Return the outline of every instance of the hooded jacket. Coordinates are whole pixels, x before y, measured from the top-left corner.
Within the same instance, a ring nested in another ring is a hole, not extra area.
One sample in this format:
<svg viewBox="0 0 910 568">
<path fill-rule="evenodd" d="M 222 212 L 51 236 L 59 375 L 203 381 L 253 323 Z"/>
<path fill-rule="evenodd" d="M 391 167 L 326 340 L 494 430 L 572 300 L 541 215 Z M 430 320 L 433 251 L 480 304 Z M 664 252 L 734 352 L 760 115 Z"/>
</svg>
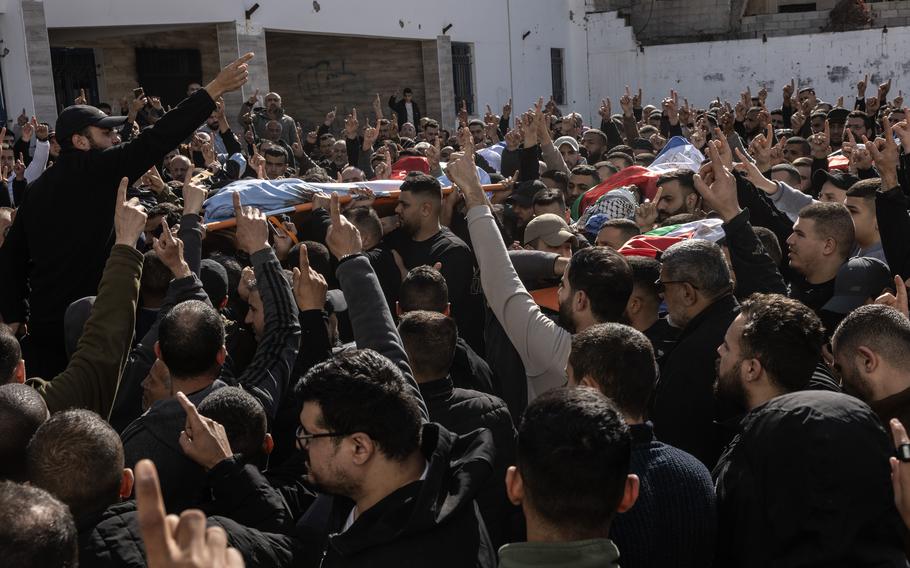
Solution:
<svg viewBox="0 0 910 568">
<path fill-rule="evenodd" d="M 803 391 L 779 396 L 749 413 L 743 421 L 744 430 L 718 463 L 717 491 L 719 526 L 718 566 L 832 567 L 851 566 L 902 567 L 907 565 L 901 538 L 902 524 L 894 504 L 888 458 L 894 453 L 891 443 L 877 417 L 866 404 L 845 394 L 818 391 Z"/>
<path fill-rule="evenodd" d="M 494 567 L 497 559 L 473 498 L 492 472 L 494 447 L 491 434 L 486 430 L 478 430 L 460 437 L 433 423 L 423 425 L 421 451 L 429 462 L 425 478 L 400 488 L 360 514 L 346 532 L 340 532 L 353 506 L 353 501 L 339 497 L 322 497 L 331 503 L 315 504 L 310 512 L 324 510 L 328 515 L 306 515 L 298 526 L 307 556 L 312 555 L 313 564 L 323 568 L 344 567 L 395 567 L 411 565 L 432 565 L 436 568 Z"/>
</svg>

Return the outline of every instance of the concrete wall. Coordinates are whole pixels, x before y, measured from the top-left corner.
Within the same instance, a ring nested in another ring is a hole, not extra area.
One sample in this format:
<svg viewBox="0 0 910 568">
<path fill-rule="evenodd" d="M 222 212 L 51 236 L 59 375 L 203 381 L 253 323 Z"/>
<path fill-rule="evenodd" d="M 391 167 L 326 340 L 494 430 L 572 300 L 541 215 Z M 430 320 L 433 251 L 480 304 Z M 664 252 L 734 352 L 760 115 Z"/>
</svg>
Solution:
<svg viewBox="0 0 910 568">
<path fill-rule="evenodd" d="M 461 0 L 442 9 L 440 3 L 417 0 L 384 0 L 380 3 L 357 0 L 268 0 L 252 16 L 250 22 L 268 32 L 296 32 L 412 40 L 435 40 L 445 26 L 452 25 L 447 34 L 453 42 L 470 42 L 474 47 L 477 108 L 482 114 L 485 103 L 498 110 L 514 94 L 515 109 L 527 109 L 537 97 L 551 95 L 550 48 L 565 48 L 567 97 L 569 103 L 587 100 L 584 18 L 586 0 Z M 206 1 L 158 0 L 152 3 L 136 0 L 44 0 L 48 28 L 66 28 L 233 22 L 245 23 L 244 9 L 252 3 L 241 0 Z"/>
<path fill-rule="evenodd" d="M 910 71 L 910 55 L 906 50 L 910 37 L 910 27 L 890 28 L 888 34 L 876 29 L 847 32 L 768 38 L 767 44 L 757 40 L 740 40 L 654 46 L 645 47 L 643 53 L 639 50 L 629 29 L 614 13 L 590 14 L 588 37 L 591 99 L 585 117 L 594 118 L 600 98 L 610 96 L 618 113 L 618 100 L 626 84 L 643 87 L 646 103 L 655 103 L 673 88 L 693 104 L 704 105 L 717 96 L 736 102 L 743 87 L 750 86 L 754 94 L 762 83 L 770 90 L 769 105 L 778 106 L 781 101 L 781 88 L 794 76 L 801 86 L 812 85 L 820 99 L 833 102 L 841 95 L 846 96 L 846 105 L 852 105 L 856 82 L 867 72 L 874 84 L 893 77 L 892 92 L 895 96 L 900 89 L 910 93 L 910 85 L 904 78 Z"/>
</svg>

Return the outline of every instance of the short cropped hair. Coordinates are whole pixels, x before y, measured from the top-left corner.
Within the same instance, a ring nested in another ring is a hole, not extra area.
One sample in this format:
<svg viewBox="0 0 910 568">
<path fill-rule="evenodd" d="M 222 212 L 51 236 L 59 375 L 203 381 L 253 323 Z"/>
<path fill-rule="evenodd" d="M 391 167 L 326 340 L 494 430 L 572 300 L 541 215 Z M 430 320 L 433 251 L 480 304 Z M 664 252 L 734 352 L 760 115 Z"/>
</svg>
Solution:
<svg viewBox="0 0 910 568">
<path fill-rule="evenodd" d="M 720 247 L 713 242 L 697 239 L 691 239 L 674 244 L 661 254 L 661 262 L 667 280 L 687 282 L 700 291 L 708 298 L 714 298 L 731 291 L 732 283 L 730 270 L 725 257 Z"/>
<path fill-rule="evenodd" d="M 574 388 L 562 387 L 545 392 L 528 404 L 518 429 L 517 467 L 522 479 L 525 496 L 534 511 L 548 523 L 574 533 L 589 534 L 605 531 L 614 516 L 623 496 L 631 458 L 631 435 L 619 412 L 611 401 L 596 390 L 584 387 Z"/>
<path fill-rule="evenodd" d="M 458 338 L 457 327 L 453 319 L 438 312 L 418 310 L 408 312 L 401 317 L 398 330 L 408 356 L 408 360 L 415 374 L 426 378 L 439 379 L 447 376 L 453 362 Z"/>
<path fill-rule="evenodd" d="M 34 433 L 48 419 L 48 411 L 45 401 L 35 389 L 28 385 L 17 383 L 0 384 L 0 479 L 9 479 L 15 481 L 26 481 L 26 448 Z"/>
<path fill-rule="evenodd" d="M 400 187 L 400 191 L 407 192 L 431 198 L 434 202 L 441 203 L 442 197 L 442 188 L 438 179 L 432 176 L 418 172 L 411 172 L 406 175 Z"/>
<path fill-rule="evenodd" d="M 910 321 L 898 311 L 890 307 L 876 304 L 862 306 L 854 310 L 843 319 L 832 336 L 832 343 L 835 353 L 843 351 L 848 352 L 853 351 L 861 345 L 869 348 L 895 367 L 904 368 L 910 363 Z"/>
<path fill-rule="evenodd" d="M 592 312 L 599 322 L 621 321 L 633 287 L 632 270 L 624 257 L 615 251 L 606 247 L 590 247 L 578 251 L 572 256 L 568 269 L 568 280 L 573 292 L 584 291 L 588 297 Z"/>
<path fill-rule="evenodd" d="M 90 410 L 74 409 L 56 413 L 38 428 L 27 447 L 27 474 L 31 484 L 46 490 L 69 506 L 74 516 L 78 518 L 82 515 L 100 511 L 119 501 L 124 463 L 124 449 L 119 435 L 104 419 Z"/>
<path fill-rule="evenodd" d="M 439 271 L 429 266 L 423 265 L 411 269 L 402 282 L 400 289 L 398 304 L 403 313 L 419 310 L 424 310 L 444 313 L 448 307 L 449 302 L 447 282 Z"/>
<path fill-rule="evenodd" d="M 815 202 L 802 209 L 799 213 L 799 219 L 813 219 L 816 233 L 823 239 L 831 238 L 835 240 L 839 254 L 844 261 L 848 259 L 852 253 L 855 237 L 855 229 L 852 217 L 843 203 Z"/>
<path fill-rule="evenodd" d="M 162 359 L 169 369 L 171 377 L 177 380 L 194 377 L 214 370 L 217 365 L 216 355 L 225 343 L 224 323 L 217 311 L 209 305 L 197 300 L 191 300 L 179 304 L 169 311 L 161 320 L 159 327 L 159 344 Z"/>
<path fill-rule="evenodd" d="M 599 390 L 613 401 L 626 416 L 645 417 L 649 399 L 656 383 L 657 373 L 654 352 L 650 340 L 641 333 L 630 326 L 616 323 L 606 323 L 592 326 L 572 337 L 572 344 L 569 360 L 576 382 L 587 376 L 595 381 Z"/>
<path fill-rule="evenodd" d="M 1 481 L 0 487 L 0 556 L 6 566 L 57 568 L 70 568 L 78 565 L 78 536 L 74 520 L 67 506 L 48 492 L 40 488 L 8 481 Z"/>
<path fill-rule="evenodd" d="M 296 385 L 295 394 L 300 403 L 313 402 L 320 406 L 322 414 L 320 426 L 330 431 L 348 435 L 360 432 L 367 434 L 378 446 L 380 451 L 390 460 L 403 461 L 420 448 L 422 416 L 417 399 L 407 388 L 405 379 L 400 369 L 386 357 L 370 349 L 361 349 L 347 352 L 315 365 Z M 339 439 L 334 438 L 335 444 L 341 443 Z"/>
<path fill-rule="evenodd" d="M 198 405 L 198 411 L 201 415 L 216 421 L 224 427 L 232 450 L 236 454 L 241 454 L 245 461 L 253 460 L 262 454 L 263 443 L 267 430 L 267 418 L 262 404 L 254 397 L 239 387 L 222 387 L 208 394 Z"/>
<path fill-rule="evenodd" d="M 822 324 L 816 313 L 800 302 L 778 294 L 753 294 L 742 303 L 740 313 L 745 320 L 740 345 L 744 357 L 758 359 L 772 381 L 787 392 L 805 389 L 820 359 L 822 346 L 825 342 L 825 332 Z"/>
</svg>

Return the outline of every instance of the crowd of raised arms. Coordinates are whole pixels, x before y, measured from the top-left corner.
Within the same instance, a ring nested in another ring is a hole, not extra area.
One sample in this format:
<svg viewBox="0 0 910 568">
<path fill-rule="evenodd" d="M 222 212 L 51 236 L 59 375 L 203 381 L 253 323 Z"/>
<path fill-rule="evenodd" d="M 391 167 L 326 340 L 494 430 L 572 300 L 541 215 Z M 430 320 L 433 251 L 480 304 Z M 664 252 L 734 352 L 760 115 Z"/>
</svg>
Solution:
<svg viewBox="0 0 910 568">
<path fill-rule="evenodd" d="M 306 129 L 283 109 L 281 93 L 254 94 L 229 118 L 222 97 L 248 83 L 247 53 L 171 109 L 140 89 L 117 110 L 81 95 L 51 126 L 22 114 L 4 138 L 0 167 L 0 565 L 17 567 L 124 566 L 744 567 L 905 567 L 910 545 L 910 395 L 910 324 L 905 276 L 910 276 L 910 115 L 890 85 L 861 80 L 832 105 L 793 80 L 778 93 L 744 90 L 740 101 L 688 101 L 683 94 L 624 91 L 616 106 L 604 98 L 596 125 L 543 99 L 522 114 L 506 106 L 475 118 L 459 103 L 456 125 L 423 115 L 410 89 L 339 116 L 332 100 L 323 123 Z M 269 214 L 256 198 L 290 188 L 302 187 L 312 209 L 289 217 Z M 216 231 L 204 224 L 221 195 L 234 227 Z M 379 199 L 383 187 L 397 187 L 397 201 Z"/>
</svg>

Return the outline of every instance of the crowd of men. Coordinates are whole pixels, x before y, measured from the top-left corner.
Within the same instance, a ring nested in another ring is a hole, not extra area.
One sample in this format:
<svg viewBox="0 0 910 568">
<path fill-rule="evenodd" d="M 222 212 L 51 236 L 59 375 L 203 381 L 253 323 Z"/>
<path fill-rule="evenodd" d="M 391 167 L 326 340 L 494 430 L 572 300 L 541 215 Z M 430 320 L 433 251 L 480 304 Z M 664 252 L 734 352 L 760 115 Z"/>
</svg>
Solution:
<svg viewBox="0 0 910 568">
<path fill-rule="evenodd" d="M 910 276 L 910 115 L 885 82 L 867 99 L 867 77 L 832 105 L 792 81 L 778 94 L 744 91 L 740 101 L 691 104 L 674 92 L 652 104 L 626 87 L 617 115 L 606 98 L 595 126 L 543 99 L 526 112 L 469 116 L 463 105 L 453 126 L 422 115 L 410 89 L 340 118 L 335 107 L 310 132 L 285 111 L 279 92 L 246 100 L 233 130 L 221 97 L 248 82 L 247 53 L 206 85 L 190 84 L 186 99 L 170 110 L 138 88 L 116 116 L 82 96 L 51 126 L 23 115 L 2 139 L 0 217 L 0 563 L 12 566 L 574 566 L 907 566 L 910 547 L 910 440 L 902 425 L 910 418 L 910 323 L 905 276 Z M 396 179 L 402 184 L 393 210 L 367 189 L 313 194 L 311 211 L 291 217 L 265 216 L 233 182 L 284 178 L 320 184 Z M 692 168 L 648 170 L 674 136 L 706 157 Z M 230 192 L 236 227 L 208 232 L 202 221 L 206 198 Z M 678 225 L 710 229 L 672 237 Z"/>
</svg>

